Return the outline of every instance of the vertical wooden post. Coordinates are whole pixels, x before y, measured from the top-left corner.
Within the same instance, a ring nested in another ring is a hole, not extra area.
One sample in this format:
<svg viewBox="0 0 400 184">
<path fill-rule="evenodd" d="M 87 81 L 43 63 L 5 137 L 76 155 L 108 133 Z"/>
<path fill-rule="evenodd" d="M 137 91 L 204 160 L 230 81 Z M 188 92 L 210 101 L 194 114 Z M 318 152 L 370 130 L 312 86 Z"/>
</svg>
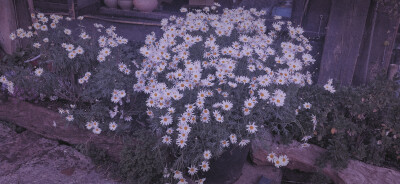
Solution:
<svg viewBox="0 0 400 184">
<path fill-rule="evenodd" d="M 297 25 L 302 26 L 302 21 L 305 14 L 306 10 L 309 6 L 308 4 L 309 0 L 294 0 L 293 4 L 292 15 L 292 22 Z"/>
<path fill-rule="evenodd" d="M 68 0 L 69 15 L 72 19 L 75 19 L 76 18 L 75 7 L 75 0 Z"/>
<path fill-rule="evenodd" d="M 36 14 L 34 7 L 34 5 L 33 0 L 27 0 L 28 4 L 29 12 L 32 16 L 32 14 Z M 36 19 L 32 18 L 31 17 L 32 23 L 36 22 Z"/>
<path fill-rule="evenodd" d="M 22 28 L 25 30 L 27 30 L 29 26 L 32 26 L 32 21 L 29 9 L 29 2 L 24 0 L 25 1 L 17 0 L 13 0 L 14 2 L 15 9 L 16 13 L 15 12 L 16 20 L 15 20 L 17 24 L 16 24 L 18 28 Z M 31 40 L 27 39 L 20 39 L 19 42 L 20 42 L 20 46 L 23 48 L 30 44 Z"/>
<path fill-rule="evenodd" d="M 9 38 L 10 34 L 15 31 L 17 27 L 16 20 L 16 15 L 14 7 L 13 0 L 4 0 L 1 2 L 0 11 L 0 29 L 1 27 L 0 36 L 0 45 L 6 53 L 11 54 L 16 51 L 17 46 L 17 42 L 13 41 Z"/>
<path fill-rule="evenodd" d="M 351 85 L 356 64 L 357 59 L 360 51 L 360 47 L 370 4 L 370 0 L 333 0 L 332 3 L 325 41 L 321 63 L 320 72 L 318 78 L 318 84 L 324 84 L 331 78 L 343 85 Z"/>
</svg>

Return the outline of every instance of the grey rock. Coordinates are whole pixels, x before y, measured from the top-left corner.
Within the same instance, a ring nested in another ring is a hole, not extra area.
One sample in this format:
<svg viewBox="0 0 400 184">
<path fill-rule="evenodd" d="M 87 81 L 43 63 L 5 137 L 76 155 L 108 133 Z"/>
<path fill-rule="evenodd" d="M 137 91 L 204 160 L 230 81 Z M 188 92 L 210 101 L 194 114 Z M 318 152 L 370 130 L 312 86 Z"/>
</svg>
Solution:
<svg viewBox="0 0 400 184">
<path fill-rule="evenodd" d="M 0 183 L 14 184 L 19 183 L 41 184 L 46 183 L 56 184 L 60 183 L 67 184 L 74 184 L 83 183 L 87 184 L 96 183 L 113 184 L 118 182 L 112 180 L 97 172 L 96 167 L 89 158 L 84 155 L 73 148 L 65 145 L 59 145 L 57 141 L 46 139 L 29 131 L 25 131 L 21 134 L 17 134 L 9 128 L 0 123 Z"/>
</svg>

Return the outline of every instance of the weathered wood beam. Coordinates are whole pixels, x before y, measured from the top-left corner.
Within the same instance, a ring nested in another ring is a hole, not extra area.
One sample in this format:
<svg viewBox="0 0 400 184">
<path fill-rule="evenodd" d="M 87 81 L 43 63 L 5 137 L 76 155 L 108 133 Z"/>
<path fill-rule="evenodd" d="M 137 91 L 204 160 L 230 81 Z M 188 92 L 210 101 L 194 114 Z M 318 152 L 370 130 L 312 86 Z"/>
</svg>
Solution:
<svg viewBox="0 0 400 184">
<path fill-rule="evenodd" d="M 119 154 L 123 147 L 123 141 L 121 136 L 107 136 L 103 134 L 96 135 L 89 130 L 86 130 L 68 122 L 55 111 L 13 98 L 8 98 L 7 102 L 0 103 L 0 120 L 8 121 L 49 139 L 57 140 L 61 140 L 74 145 L 91 143 L 95 145 L 95 146 L 104 150 L 115 160 L 119 160 Z"/>
<path fill-rule="evenodd" d="M 329 165 L 326 167 L 321 169 L 316 164 L 316 160 L 322 155 L 326 153 L 326 150 L 315 145 L 310 145 L 310 147 L 302 148 L 300 143 L 295 141 L 288 145 L 281 145 L 274 142 L 263 140 L 256 140 L 252 142 L 251 155 L 251 160 L 257 165 L 272 165 L 272 163 L 267 160 L 267 155 L 272 152 L 279 154 L 287 155 L 289 159 L 289 163 L 286 167 L 290 169 L 297 169 L 306 172 L 315 172 L 319 171 L 334 181 L 335 184 L 376 184 L 376 183 L 383 184 L 397 184 L 400 177 L 400 172 L 399 170 L 380 167 L 354 160 L 349 161 L 347 168 L 340 170 L 333 169 Z"/>
<path fill-rule="evenodd" d="M 328 25 L 327 26 L 327 32 L 321 62 L 320 71 L 318 79 L 318 83 L 321 84 L 327 83 L 328 79 L 332 78 L 340 84 L 347 86 L 352 84 L 353 75 L 355 70 L 357 59 L 359 54 L 366 21 L 370 4 L 370 0 L 334 0 L 331 7 Z"/>
</svg>

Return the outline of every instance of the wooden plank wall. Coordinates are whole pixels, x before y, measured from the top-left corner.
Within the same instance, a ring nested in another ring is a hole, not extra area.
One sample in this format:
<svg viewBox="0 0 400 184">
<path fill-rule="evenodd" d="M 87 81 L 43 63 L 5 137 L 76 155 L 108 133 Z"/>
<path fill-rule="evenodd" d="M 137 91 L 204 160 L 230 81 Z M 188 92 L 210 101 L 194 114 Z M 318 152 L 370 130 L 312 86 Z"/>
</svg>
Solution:
<svg viewBox="0 0 400 184">
<path fill-rule="evenodd" d="M 356 70 L 353 77 L 353 85 L 360 85 L 365 84 L 372 80 L 380 74 L 386 74 L 388 69 L 393 51 L 397 33 L 399 26 L 400 20 L 400 16 L 392 16 L 386 11 L 382 4 L 379 4 L 374 1 L 373 0 L 370 9 L 368 19 L 360 53 L 360 55 L 357 61 Z"/>
<path fill-rule="evenodd" d="M 326 33 L 326 28 L 328 21 L 331 5 L 331 0 L 323 0 L 325 1 L 317 0 L 295 0 L 293 6 L 292 15 L 292 19 L 291 19 L 293 23 L 302 27 L 308 32 L 312 32 L 316 34 L 323 35 Z"/>
<path fill-rule="evenodd" d="M 343 85 L 351 85 L 356 65 L 356 63 L 360 50 L 361 43 L 363 36 L 369 8 L 370 4 L 370 0 L 333 0 L 331 8 L 323 52 L 318 80 L 318 84 L 324 84 L 331 78 Z"/>
</svg>

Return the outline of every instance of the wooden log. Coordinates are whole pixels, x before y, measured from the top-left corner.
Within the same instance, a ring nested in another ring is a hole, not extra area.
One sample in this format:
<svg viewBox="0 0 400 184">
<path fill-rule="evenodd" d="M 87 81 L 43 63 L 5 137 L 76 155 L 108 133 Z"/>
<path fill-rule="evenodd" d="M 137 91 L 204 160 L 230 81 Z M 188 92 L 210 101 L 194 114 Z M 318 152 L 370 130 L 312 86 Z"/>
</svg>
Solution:
<svg viewBox="0 0 400 184">
<path fill-rule="evenodd" d="M 331 77 L 340 84 L 343 85 L 351 85 L 358 55 L 359 55 L 360 47 L 370 4 L 370 0 L 334 0 L 331 7 L 324 47 L 321 61 L 321 65 L 318 80 L 318 84 L 325 84 Z"/>
<path fill-rule="evenodd" d="M 388 8 L 374 1 L 373 1 L 371 9 L 370 7 L 369 15 L 363 40 L 361 49 L 353 79 L 353 85 L 362 85 L 374 79 L 379 74 L 385 74 L 388 70 L 393 50 L 400 21 L 400 16 L 393 16 L 387 11 L 384 10 Z"/>
<path fill-rule="evenodd" d="M 310 147 L 302 148 L 300 143 L 295 141 L 288 145 L 281 145 L 263 140 L 257 140 L 252 143 L 251 157 L 253 162 L 257 165 L 272 165 L 272 163 L 267 160 L 267 155 L 272 152 L 279 154 L 283 154 L 287 155 L 289 159 L 289 163 L 286 167 L 290 169 L 297 169 L 306 172 L 313 172 L 320 171 L 336 183 L 343 184 L 355 183 L 370 184 L 374 184 L 378 183 L 383 184 L 397 184 L 400 177 L 400 171 L 393 169 L 379 167 L 354 160 L 350 160 L 347 168 L 339 171 L 332 168 L 329 165 L 321 170 L 315 163 L 317 159 L 323 154 L 325 154 L 326 150 L 315 145 L 310 145 Z"/>
<path fill-rule="evenodd" d="M 117 161 L 119 160 L 119 154 L 123 147 L 123 139 L 119 136 L 107 136 L 103 134 L 96 135 L 89 130 L 82 129 L 71 123 L 65 121 L 57 112 L 23 101 L 14 98 L 10 98 L 7 102 L 0 103 L 0 119 L 6 121 L 13 123 L 26 129 L 49 139 L 60 140 L 75 145 L 92 143 L 97 147 L 106 151 L 111 158 Z"/>
</svg>

